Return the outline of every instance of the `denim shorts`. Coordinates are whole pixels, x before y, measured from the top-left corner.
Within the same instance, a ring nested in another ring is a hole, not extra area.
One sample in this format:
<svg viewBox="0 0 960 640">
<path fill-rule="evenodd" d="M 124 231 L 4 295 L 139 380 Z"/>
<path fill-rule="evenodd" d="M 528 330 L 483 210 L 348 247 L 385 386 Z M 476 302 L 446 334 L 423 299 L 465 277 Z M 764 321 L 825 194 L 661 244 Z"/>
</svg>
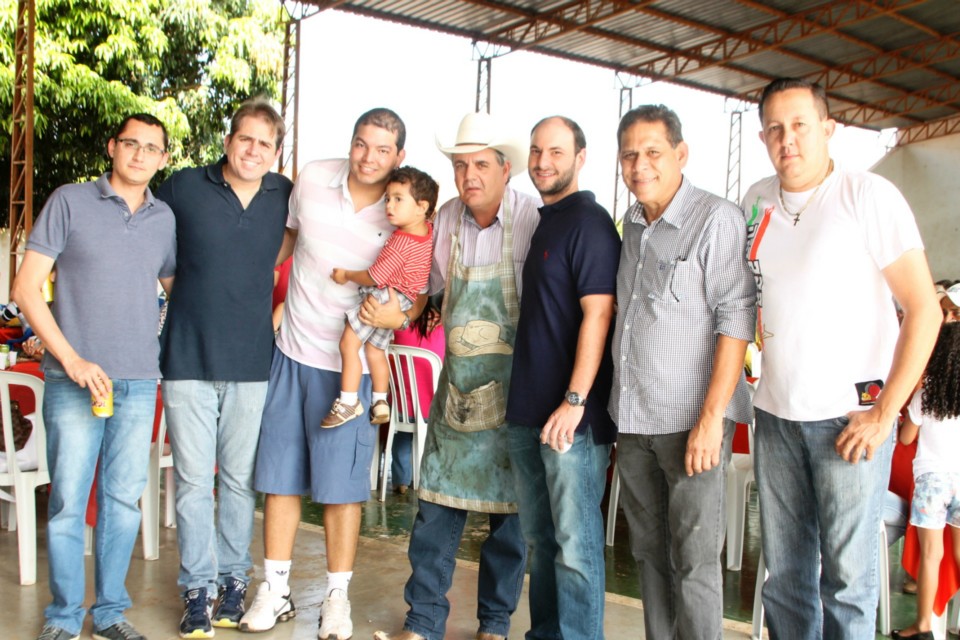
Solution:
<svg viewBox="0 0 960 640">
<path fill-rule="evenodd" d="M 960 528 L 960 473 L 950 473 L 931 472 L 923 474 L 916 479 L 914 493 L 912 501 L 910 522 L 916 527 L 928 529 L 942 529 L 947 524 Z"/>
<path fill-rule="evenodd" d="M 263 412 L 254 483 L 256 491 L 278 495 L 310 495 L 313 501 L 322 504 L 344 504 L 364 502 L 370 498 L 370 472 L 377 429 L 370 424 L 368 412 L 336 428 L 322 429 L 320 423 L 339 394 L 341 377 L 339 372 L 323 370 L 299 363 L 274 349 L 266 401 Z M 366 373 L 361 379 L 359 397 L 365 408 L 370 406 L 371 380 Z"/>
</svg>

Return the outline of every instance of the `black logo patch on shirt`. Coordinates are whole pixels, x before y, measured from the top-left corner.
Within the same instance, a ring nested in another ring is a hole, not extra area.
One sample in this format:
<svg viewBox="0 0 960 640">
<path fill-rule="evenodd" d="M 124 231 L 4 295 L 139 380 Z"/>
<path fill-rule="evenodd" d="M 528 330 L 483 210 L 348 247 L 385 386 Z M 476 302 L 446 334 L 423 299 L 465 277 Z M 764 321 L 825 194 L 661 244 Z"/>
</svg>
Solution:
<svg viewBox="0 0 960 640">
<path fill-rule="evenodd" d="M 858 398 L 858 402 L 860 406 L 872 406 L 875 404 L 884 384 L 882 380 L 875 380 L 855 383 L 855 386 Z"/>
</svg>

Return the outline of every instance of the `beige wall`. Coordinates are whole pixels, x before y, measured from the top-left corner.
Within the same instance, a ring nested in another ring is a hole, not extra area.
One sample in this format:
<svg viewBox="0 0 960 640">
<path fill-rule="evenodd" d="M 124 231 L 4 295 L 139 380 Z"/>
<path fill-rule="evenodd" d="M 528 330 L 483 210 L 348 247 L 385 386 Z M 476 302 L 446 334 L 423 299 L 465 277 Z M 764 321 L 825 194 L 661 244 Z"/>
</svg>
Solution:
<svg viewBox="0 0 960 640">
<path fill-rule="evenodd" d="M 894 182 L 903 193 L 915 214 L 924 242 L 934 280 L 947 278 L 960 279 L 960 133 L 895 148 L 870 170 Z"/>
</svg>

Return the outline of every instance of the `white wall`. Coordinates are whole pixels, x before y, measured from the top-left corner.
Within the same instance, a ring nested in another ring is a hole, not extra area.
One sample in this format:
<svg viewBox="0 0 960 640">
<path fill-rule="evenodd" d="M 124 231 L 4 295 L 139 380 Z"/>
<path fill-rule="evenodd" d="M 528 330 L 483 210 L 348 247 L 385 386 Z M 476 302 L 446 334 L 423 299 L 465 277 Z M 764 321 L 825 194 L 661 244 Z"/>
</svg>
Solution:
<svg viewBox="0 0 960 640">
<path fill-rule="evenodd" d="M 922 235 L 934 280 L 947 278 L 960 279 L 960 195 L 960 134 L 955 134 L 896 148 L 881 159 L 871 170 L 895 183 L 906 198 L 914 212 Z"/>
</svg>

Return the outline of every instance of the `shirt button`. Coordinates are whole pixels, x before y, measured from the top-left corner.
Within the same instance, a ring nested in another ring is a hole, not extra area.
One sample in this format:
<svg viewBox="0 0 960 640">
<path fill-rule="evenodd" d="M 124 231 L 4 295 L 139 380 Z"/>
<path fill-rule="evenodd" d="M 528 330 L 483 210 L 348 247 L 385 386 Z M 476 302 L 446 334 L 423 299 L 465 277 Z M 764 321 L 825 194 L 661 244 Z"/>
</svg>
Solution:
<svg viewBox="0 0 960 640">
<path fill-rule="evenodd" d="M 632 297 L 633 300 L 637 299 L 637 294 L 633 294 Z"/>
<path fill-rule="evenodd" d="M 623 356 L 621 357 L 622 361 L 626 361 L 627 357 L 625 356 Z"/>
<path fill-rule="evenodd" d="M 630 325 L 629 324 L 625 324 L 624 326 L 624 330 L 628 330 L 630 329 Z"/>
</svg>

